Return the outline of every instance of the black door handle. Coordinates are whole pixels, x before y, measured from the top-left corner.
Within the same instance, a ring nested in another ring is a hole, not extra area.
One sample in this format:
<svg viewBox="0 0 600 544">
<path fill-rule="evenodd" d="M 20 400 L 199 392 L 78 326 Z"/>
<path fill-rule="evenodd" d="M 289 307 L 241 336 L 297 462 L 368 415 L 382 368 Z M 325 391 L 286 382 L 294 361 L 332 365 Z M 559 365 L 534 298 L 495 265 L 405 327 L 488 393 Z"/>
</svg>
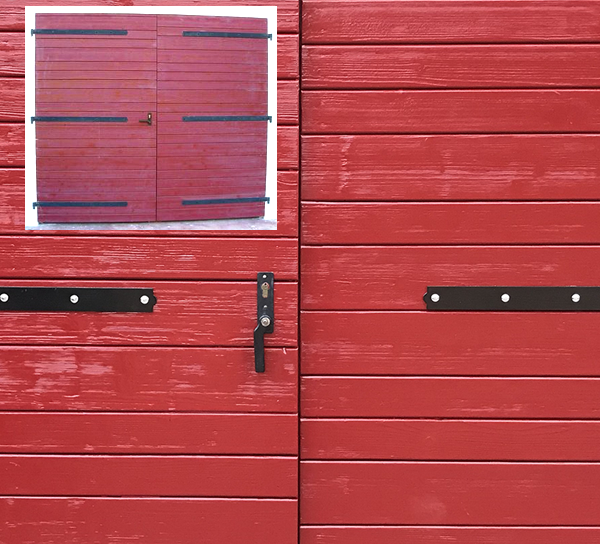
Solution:
<svg viewBox="0 0 600 544">
<path fill-rule="evenodd" d="M 257 274 L 257 326 L 254 331 L 254 345 L 255 367 L 255 372 L 265 372 L 264 335 L 267 333 L 272 333 L 274 329 L 274 297 L 273 292 L 274 278 L 274 274 L 270 272 L 262 272 Z"/>
<path fill-rule="evenodd" d="M 148 119 L 139 120 L 140 123 L 147 123 L 149 126 L 152 125 L 152 113 L 148 113 L 147 118 Z"/>
</svg>

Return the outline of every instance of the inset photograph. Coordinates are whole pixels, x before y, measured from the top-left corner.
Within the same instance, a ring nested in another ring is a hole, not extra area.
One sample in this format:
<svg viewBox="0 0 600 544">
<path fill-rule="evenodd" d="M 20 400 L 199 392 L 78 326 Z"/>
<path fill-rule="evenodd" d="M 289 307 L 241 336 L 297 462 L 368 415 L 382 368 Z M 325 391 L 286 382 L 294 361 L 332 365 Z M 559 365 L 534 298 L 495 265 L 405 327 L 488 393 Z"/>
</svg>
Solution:
<svg viewBox="0 0 600 544">
<path fill-rule="evenodd" d="M 74 8 L 27 8 L 26 67 L 26 229 L 138 230 L 142 229 L 203 230 L 272 230 L 277 228 L 276 146 L 276 7 L 235 7 L 221 8 L 159 8 L 187 13 L 135 13 L 136 8 L 112 8 L 110 13 L 73 12 Z"/>
</svg>

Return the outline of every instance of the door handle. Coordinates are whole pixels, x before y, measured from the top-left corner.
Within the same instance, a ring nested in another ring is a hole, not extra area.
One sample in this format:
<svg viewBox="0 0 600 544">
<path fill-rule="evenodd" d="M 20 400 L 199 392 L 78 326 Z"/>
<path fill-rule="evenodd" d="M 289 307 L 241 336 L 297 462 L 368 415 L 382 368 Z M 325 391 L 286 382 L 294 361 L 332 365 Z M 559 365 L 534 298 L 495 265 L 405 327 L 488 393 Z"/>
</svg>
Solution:
<svg viewBox="0 0 600 544">
<path fill-rule="evenodd" d="M 152 125 L 152 113 L 148 113 L 147 118 L 148 119 L 139 120 L 140 123 L 147 123 L 149 126 Z"/>
<path fill-rule="evenodd" d="M 262 272 L 257 274 L 257 326 L 254 331 L 254 343 L 255 371 L 260 373 L 265 372 L 264 335 L 268 333 L 272 333 L 274 329 L 274 297 L 273 292 L 274 278 L 274 274 L 270 272 Z"/>
</svg>

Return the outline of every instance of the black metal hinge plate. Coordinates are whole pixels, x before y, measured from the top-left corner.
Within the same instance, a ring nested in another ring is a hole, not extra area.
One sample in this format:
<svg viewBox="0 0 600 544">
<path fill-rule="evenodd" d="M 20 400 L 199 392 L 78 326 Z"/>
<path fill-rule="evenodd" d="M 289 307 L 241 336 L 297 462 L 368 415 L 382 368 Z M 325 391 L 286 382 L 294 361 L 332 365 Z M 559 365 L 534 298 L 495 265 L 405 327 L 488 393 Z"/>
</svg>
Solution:
<svg viewBox="0 0 600 544">
<path fill-rule="evenodd" d="M 99 288 L 63 287 L 59 288 L 47 287 L 0 287 L 0 311 L 51 312 L 153 312 L 153 308 L 157 301 L 152 288 Z"/>
<path fill-rule="evenodd" d="M 581 311 L 600 311 L 600 287 L 563 286 L 557 287 L 497 286 L 472 287 L 458 286 L 428 286 L 424 299 L 428 310 L 439 311 L 568 311 L 572 312 Z"/>
</svg>

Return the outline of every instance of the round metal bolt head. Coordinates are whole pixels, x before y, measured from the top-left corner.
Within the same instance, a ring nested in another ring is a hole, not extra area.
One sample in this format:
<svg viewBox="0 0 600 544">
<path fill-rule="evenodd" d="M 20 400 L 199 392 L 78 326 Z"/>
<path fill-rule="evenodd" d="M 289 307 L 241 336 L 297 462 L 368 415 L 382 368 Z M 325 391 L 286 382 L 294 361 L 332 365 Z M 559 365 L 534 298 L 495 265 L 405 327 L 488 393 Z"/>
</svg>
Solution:
<svg viewBox="0 0 600 544">
<path fill-rule="evenodd" d="M 262 326 L 267 327 L 271 324 L 271 321 L 269 317 L 267 316 L 263 316 L 262 318 L 261 316 L 260 322 Z"/>
<path fill-rule="evenodd" d="M 1 294 L 0 295 L 0 301 L 2 302 L 6 302 L 10 299 L 9 298 L 8 294 L 4 293 L 3 293 Z"/>
<path fill-rule="evenodd" d="M 510 300 L 510 296 L 506 293 L 501 296 L 501 298 L 502 302 L 506 303 L 507 302 Z"/>
<path fill-rule="evenodd" d="M 579 294 L 577 293 L 576 293 L 572 295 L 572 301 L 576 303 L 580 301 L 581 298 Z"/>
<path fill-rule="evenodd" d="M 145 305 L 148 304 L 150 299 L 149 298 L 147 295 L 142 295 L 140 298 L 140 302 Z"/>
<path fill-rule="evenodd" d="M 435 303 L 439 302 L 440 298 L 440 295 L 436 293 L 435 293 L 431 295 L 431 301 Z"/>
<path fill-rule="evenodd" d="M 75 295 L 71 295 L 70 298 L 71 303 L 75 304 L 76 303 L 79 301 L 79 297 L 78 296 L 74 294 Z"/>
</svg>

